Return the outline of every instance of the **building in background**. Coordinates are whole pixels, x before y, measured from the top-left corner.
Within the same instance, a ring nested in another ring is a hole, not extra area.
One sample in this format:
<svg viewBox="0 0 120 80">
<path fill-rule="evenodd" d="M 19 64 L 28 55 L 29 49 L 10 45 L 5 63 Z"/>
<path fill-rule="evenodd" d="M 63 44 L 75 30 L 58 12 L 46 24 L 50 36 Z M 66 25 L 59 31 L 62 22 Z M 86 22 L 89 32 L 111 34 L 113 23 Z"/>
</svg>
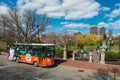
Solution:
<svg viewBox="0 0 120 80">
<path fill-rule="evenodd" d="M 94 26 L 92 27 L 90 27 L 90 34 L 96 34 L 96 36 L 98 32 L 98 28 Z"/>
<path fill-rule="evenodd" d="M 117 37 L 120 36 L 120 32 L 117 36 Z"/>
<path fill-rule="evenodd" d="M 80 32 L 74 32 L 74 34 L 73 32 L 74 36 L 79 36 L 83 34 Z"/>
<path fill-rule="evenodd" d="M 113 36 L 113 32 L 114 31 L 110 30 L 107 32 L 107 37 L 113 37 L 114 35 Z"/>
<path fill-rule="evenodd" d="M 102 27 L 100 29 L 100 35 L 103 36 L 105 35 L 105 29 L 106 28 Z"/>
<path fill-rule="evenodd" d="M 99 32 L 98 30 L 97 37 L 103 38 L 102 34 L 101 36 L 100 34 L 100 30 Z"/>
</svg>

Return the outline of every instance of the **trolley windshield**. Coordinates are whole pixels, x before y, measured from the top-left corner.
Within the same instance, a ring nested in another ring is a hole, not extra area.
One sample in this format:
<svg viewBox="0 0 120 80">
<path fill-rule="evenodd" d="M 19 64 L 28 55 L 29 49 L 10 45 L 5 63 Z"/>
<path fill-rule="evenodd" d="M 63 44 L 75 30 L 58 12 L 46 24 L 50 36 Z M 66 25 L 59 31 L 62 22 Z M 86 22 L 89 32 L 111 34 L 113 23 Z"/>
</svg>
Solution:
<svg viewBox="0 0 120 80">
<path fill-rule="evenodd" d="M 54 57 L 55 55 L 55 46 L 47 46 L 46 49 L 46 57 Z"/>
</svg>

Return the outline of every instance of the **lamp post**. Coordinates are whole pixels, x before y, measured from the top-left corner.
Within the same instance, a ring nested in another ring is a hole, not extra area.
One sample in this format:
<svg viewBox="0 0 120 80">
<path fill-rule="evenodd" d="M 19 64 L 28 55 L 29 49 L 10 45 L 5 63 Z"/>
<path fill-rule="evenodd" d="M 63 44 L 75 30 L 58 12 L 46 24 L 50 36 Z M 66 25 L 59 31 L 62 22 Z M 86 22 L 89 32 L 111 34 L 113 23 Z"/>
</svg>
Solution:
<svg viewBox="0 0 120 80">
<path fill-rule="evenodd" d="M 110 42 L 110 46 L 109 51 L 111 51 L 111 42 L 112 38 L 111 37 L 109 38 Z"/>
<path fill-rule="evenodd" d="M 70 44 L 70 50 L 71 48 L 71 38 L 69 38 Z"/>
<path fill-rule="evenodd" d="M 120 36 L 119 38 L 119 55 L 120 53 Z"/>
</svg>

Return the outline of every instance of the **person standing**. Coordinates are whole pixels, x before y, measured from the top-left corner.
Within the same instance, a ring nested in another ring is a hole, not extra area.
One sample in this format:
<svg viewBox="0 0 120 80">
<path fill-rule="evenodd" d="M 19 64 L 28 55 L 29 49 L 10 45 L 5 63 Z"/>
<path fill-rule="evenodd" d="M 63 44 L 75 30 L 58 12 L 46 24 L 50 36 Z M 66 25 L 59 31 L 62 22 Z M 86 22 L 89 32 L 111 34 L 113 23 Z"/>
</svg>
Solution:
<svg viewBox="0 0 120 80">
<path fill-rule="evenodd" d="M 99 45 L 97 45 L 97 55 L 99 52 Z"/>
<path fill-rule="evenodd" d="M 14 50 L 13 46 L 11 46 L 9 52 L 9 60 L 14 60 Z"/>
</svg>

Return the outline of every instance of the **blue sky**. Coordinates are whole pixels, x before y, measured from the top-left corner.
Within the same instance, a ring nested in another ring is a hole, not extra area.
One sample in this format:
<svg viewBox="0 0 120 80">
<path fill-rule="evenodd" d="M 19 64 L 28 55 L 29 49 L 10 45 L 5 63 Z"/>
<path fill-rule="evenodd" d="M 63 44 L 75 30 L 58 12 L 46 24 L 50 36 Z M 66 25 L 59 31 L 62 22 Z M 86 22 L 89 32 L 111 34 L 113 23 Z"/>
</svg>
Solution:
<svg viewBox="0 0 120 80">
<path fill-rule="evenodd" d="M 106 33 L 109 30 L 113 30 L 113 34 L 114 32 L 115 36 L 119 34 L 117 33 L 120 33 L 120 0 L 1 0 L 0 3 L 0 14 L 4 14 L 7 13 L 7 9 L 10 8 L 16 7 L 17 6 L 21 12 L 25 9 L 34 9 L 38 10 L 35 12 L 38 14 L 42 14 L 46 13 L 48 17 L 52 18 L 52 22 L 50 26 L 50 29 L 46 31 L 49 32 L 54 31 L 61 32 L 62 28 L 67 28 L 68 33 L 71 33 L 79 31 L 85 34 L 89 33 L 89 30 L 91 26 L 96 26 L 100 29 L 103 25 L 106 29 Z"/>
</svg>

